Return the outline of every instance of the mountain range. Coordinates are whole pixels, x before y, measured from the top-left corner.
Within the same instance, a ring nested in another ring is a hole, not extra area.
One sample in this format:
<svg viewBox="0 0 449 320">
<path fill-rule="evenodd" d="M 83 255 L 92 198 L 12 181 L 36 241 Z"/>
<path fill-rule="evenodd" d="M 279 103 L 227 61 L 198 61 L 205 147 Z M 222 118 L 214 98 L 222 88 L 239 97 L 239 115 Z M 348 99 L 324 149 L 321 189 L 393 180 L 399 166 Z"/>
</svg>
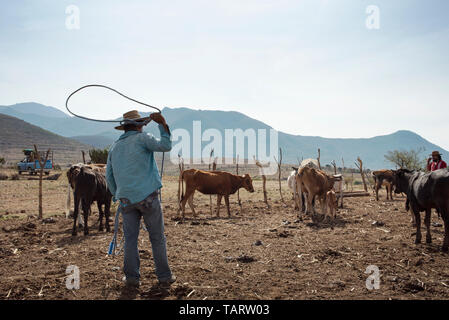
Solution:
<svg viewBox="0 0 449 320">
<path fill-rule="evenodd" d="M 449 152 L 423 138 L 412 131 L 402 130 L 389 134 L 368 138 L 330 138 L 296 135 L 278 132 L 278 141 L 283 153 L 283 163 L 297 163 L 300 158 L 316 158 L 318 147 L 321 151 L 321 161 L 323 165 L 328 164 L 334 159 L 339 167 L 344 157 L 346 166 L 351 167 L 356 158 L 360 156 L 366 168 L 376 169 L 391 167 L 393 166 L 385 161 L 384 155 L 391 150 L 406 150 L 422 148 L 422 158 L 426 157 L 432 150 L 439 150 L 445 158 L 449 158 Z M 111 144 L 122 132 L 113 129 L 113 124 L 93 122 L 70 116 L 56 108 L 31 102 L 32 103 L 22 103 L 9 106 L 0 106 L 0 113 L 17 118 L 61 136 L 75 140 L 83 146 L 90 145 L 103 148 Z M 224 136 L 225 129 L 255 129 L 272 129 L 269 125 L 238 112 L 232 111 L 198 110 L 187 108 L 164 108 L 162 112 L 172 131 L 178 129 L 186 129 L 192 137 L 193 127 L 193 121 L 201 121 L 201 130 L 216 129 Z M 158 130 L 154 123 L 150 123 L 145 130 L 158 136 Z M 194 153 L 191 145 L 191 153 L 195 159 L 198 155 Z M 149 113 L 141 112 L 142 116 Z M 203 147 L 209 142 L 203 142 Z M 246 153 L 246 157 L 253 157 Z"/>
<path fill-rule="evenodd" d="M 35 143 L 39 151 L 46 151 L 50 148 L 53 153 L 49 157 L 54 160 L 54 164 L 64 164 L 82 161 L 81 149 L 87 151 L 91 147 L 72 139 L 63 137 L 28 123 L 20 119 L 10 116 L 4 114 L 0 114 L 0 157 L 4 157 L 6 161 L 14 163 L 24 158 L 22 149 L 33 149 Z"/>
</svg>

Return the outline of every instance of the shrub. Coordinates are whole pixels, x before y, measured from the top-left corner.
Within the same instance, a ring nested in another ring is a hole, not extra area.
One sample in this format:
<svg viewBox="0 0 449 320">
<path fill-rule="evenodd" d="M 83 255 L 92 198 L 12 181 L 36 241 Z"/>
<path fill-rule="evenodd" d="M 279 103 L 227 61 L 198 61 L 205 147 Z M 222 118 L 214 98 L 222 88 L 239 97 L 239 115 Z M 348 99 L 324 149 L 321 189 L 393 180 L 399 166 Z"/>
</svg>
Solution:
<svg viewBox="0 0 449 320">
<path fill-rule="evenodd" d="M 2 165 L 6 164 L 6 162 L 5 158 L 1 157 L 0 158 L 0 165 Z"/>
<path fill-rule="evenodd" d="M 8 179 L 8 175 L 4 173 L 0 172 L 0 180 L 7 180 Z"/>
<path fill-rule="evenodd" d="M 107 163 L 108 153 L 108 149 L 106 148 L 104 149 L 93 149 L 89 150 L 89 155 L 91 159 L 92 163 L 102 164 L 106 164 Z"/>
<path fill-rule="evenodd" d="M 388 151 L 386 155 L 384 155 L 385 159 L 396 166 L 396 167 L 401 168 L 412 170 L 423 170 L 426 166 L 426 159 L 423 159 L 420 155 L 424 150 L 424 148 L 417 148 L 416 150 L 412 149 L 408 151 L 406 150 L 400 150 Z"/>
</svg>

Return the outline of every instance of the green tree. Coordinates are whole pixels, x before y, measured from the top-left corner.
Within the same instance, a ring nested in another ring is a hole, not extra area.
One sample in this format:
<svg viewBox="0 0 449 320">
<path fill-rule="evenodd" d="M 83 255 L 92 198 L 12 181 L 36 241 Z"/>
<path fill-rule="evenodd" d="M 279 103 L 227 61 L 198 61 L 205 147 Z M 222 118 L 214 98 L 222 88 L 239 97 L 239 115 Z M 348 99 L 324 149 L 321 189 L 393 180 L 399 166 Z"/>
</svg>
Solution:
<svg viewBox="0 0 449 320">
<path fill-rule="evenodd" d="M 425 166 L 426 160 L 419 155 L 424 151 L 424 148 L 416 148 L 418 149 L 404 150 L 400 150 L 388 151 L 386 155 L 384 156 L 386 160 L 393 164 L 398 168 L 406 169 L 411 170 L 422 170 Z"/>
<path fill-rule="evenodd" d="M 2 157 L 0 157 L 0 165 L 4 165 L 6 162 L 6 160 Z"/>
<path fill-rule="evenodd" d="M 89 155 L 92 162 L 93 163 L 101 164 L 105 164 L 107 163 L 108 153 L 108 148 L 104 148 L 106 149 L 90 149 L 89 151 Z"/>
</svg>

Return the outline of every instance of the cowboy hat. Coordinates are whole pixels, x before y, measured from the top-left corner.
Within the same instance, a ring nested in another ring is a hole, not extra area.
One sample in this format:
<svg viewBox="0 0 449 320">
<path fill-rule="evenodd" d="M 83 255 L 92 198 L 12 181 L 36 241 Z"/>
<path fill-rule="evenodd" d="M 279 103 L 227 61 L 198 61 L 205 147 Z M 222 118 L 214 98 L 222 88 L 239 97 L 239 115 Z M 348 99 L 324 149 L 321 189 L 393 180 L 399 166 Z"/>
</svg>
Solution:
<svg viewBox="0 0 449 320">
<path fill-rule="evenodd" d="M 432 156 L 440 156 L 443 154 L 439 153 L 439 151 L 433 151 L 431 155 Z"/>
<path fill-rule="evenodd" d="M 127 120 L 133 120 L 137 122 L 139 122 L 139 124 L 135 124 L 138 126 L 142 126 L 148 123 L 145 122 L 151 118 L 149 117 L 143 117 L 143 119 L 137 110 L 133 110 L 123 114 L 123 118 L 122 122 L 124 122 Z M 126 123 L 120 125 L 115 127 L 115 129 L 120 130 L 124 130 L 124 127 Z"/>
</svg>

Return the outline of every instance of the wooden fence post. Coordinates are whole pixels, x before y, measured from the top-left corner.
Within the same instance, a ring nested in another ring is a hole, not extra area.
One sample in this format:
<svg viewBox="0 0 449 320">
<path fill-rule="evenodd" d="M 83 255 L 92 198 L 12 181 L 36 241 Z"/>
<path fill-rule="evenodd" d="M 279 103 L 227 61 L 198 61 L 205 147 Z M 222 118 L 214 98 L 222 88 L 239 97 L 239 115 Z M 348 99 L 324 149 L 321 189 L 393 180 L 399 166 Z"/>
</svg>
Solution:
<svg viewBox="0 0 449 320">
<path fill-rule="evenodd" d="M 236 164 L 236 175 L 239 175 L 239 155 L 237 155 Z M 237 191 L 238 203 L 238 204 L 241 208 L 241 205 L 242 207 L 241 202 L 239 194 L 239 188 Z"/>
<path fill-rule="evenodd" d="M 256 164 L 260 169 L 261 174 L 263 183 L 263 189 L 264 201 L 268 208 L 270 208 L 270 206 L 268 203 L 266 187 L 266 177 L 264 173 L 264 169 L 261 163 L 257 160 L 256 159 L 254 155 L 253 156 Z"/>
<path fill-rule="evenodd" d="M 184 169 L 184 161 L 182 157 L 178 154 L 178 166 L 180 174 L 179 173 L 178 186 L 178 215 L 181 210 L 181 196 L 184 192 L 183 187 L 182 176 Z"/>
<path fill-rule="evenodd" d="M 36 145 L 34 145 L 34 148 L 36 156 L 40 166 L 39 175 L 39 208 L 38 206 L 39 211 L 38 218 L 41 219 L 43 218 L 42 196 L 42 181 L 43 177 L 44 167 L 48 159 L 49 153 L 50 153 L 50 149 L 47 150 L 44 162 L 43 163 L 39 153 Z"/>
<path fill-rule="evenodd" d="M 210 172 L 211 168 L 211 163 L 214 152 L 214 150 L 212 147 L 210 154 L 208 166 L 208 169 Z M 210 195 L 210 211 L 211 215 L 213 214 L 212 207 L 212 195 Z"/>
<path fill-rule="evenodd" d="M 359 162 L 354 164 L 358 167 L 358 168 L 360 172 L 362 180 L 364 187 L 365 192 L 367 192 L 368 191 L 366 182 L 365 177 L 363 171 L 363 163 L 359 156 L 357 159 L 357 162 Z"/>
<path fill-rule="evenodd" d="M 345 166 L 344 162 L 344 158 L 342 156 L 342 177 L 344 181 Z M 343 203 L 344 199 L 342 191 L 341 194 L 341 199 L 340 208 L 343 208 Z"/>
<path fill-rule="evenodd" d="M 281 200 L 284 204 L 285 203 L 283 197 L 281 187 L 281 174 L 282 156 L 282 150 L 283 149 L 279 148 L 279 161 L 276 160 L 276 157 L 274 157 L 275 162 L 276 161 L 278 168 L 278 175 L 279 189 Z"/>
<path fill-rule="evenodd" d="M 333 165 L 334 171 L 335 176 L 337 173 L 337 168 L 335 160 L 334 159 L 331 163 L 332 167 Z"/>
<path fill-rule="evenodd" d="M 317 156 L 318 166 L 321 171 L 320 157 L 320 148 L 318 148 L 318 158 Z"/>
</svg>

